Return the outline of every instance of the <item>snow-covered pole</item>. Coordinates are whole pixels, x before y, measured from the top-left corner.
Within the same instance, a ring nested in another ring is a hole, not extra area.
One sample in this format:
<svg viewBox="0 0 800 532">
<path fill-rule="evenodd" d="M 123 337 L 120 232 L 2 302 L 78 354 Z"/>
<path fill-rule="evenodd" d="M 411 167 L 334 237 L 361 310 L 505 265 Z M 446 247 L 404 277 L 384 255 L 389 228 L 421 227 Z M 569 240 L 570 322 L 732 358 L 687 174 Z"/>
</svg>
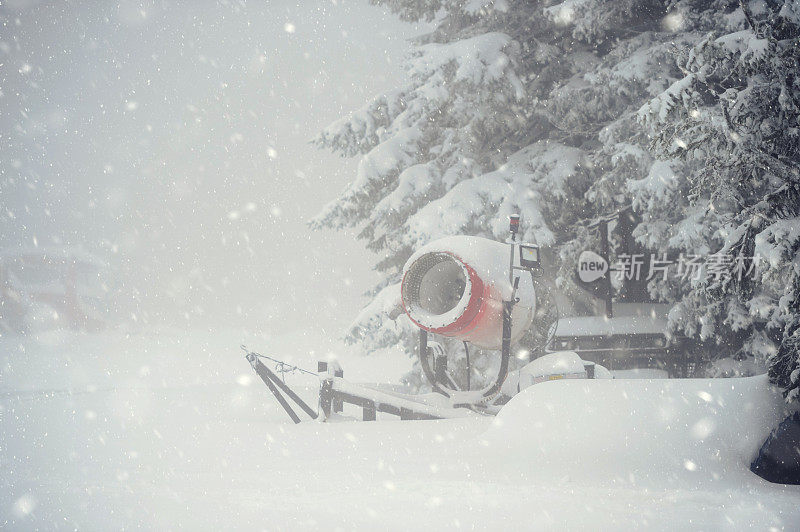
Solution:
<svg viewBox="0 0 800 532">
<path fill-rule="evenodd" d="M 598 228 L 600 234 L 601 246 L 601 253 L 607 264 L 610 264 L 609 247 L 608 222 L 606 219 L 602 219 L 599 223 Z M 609 319 L 613 317 L 612 294 L 612 287 L 610 275 L 610 271 L 607 271 L 603 281 L 605 292 L 604 296 L 605 302 L 605 316 Z"/>
<path fill-rule="evenodd" d="M 509 282 L 512 287 L 511 296 L 508 301 L 502 301 L 502 324 L 501 347 L 501 363 L 497 378 L 494 384 L 487 390 L 483 394 L 485 398 L 492 399 L 499 393 L 508 374 L 508 370 L 510 355 L 512 328 L 512 316 L 514 306 L 516 302 L 516 293 L 519 283 L 519 278 L 514 279 L 514 254 L 516 237 L 519 230 L 520 216 L 517 214 L 512 214 L 509 219 L 510 239 L 509 243 L 510 247 Z"/>
<path fill-rule="evenodd" d="M 514 258 L 514 251 L 517 234 L 519 230 L 520 217 L 519 214 L 512 214 L 509 219 L 510 241 L 510 245 L 511 249 L 510 253 L 509 274 L 509 283 L 513 284 Z"/>
</svg>

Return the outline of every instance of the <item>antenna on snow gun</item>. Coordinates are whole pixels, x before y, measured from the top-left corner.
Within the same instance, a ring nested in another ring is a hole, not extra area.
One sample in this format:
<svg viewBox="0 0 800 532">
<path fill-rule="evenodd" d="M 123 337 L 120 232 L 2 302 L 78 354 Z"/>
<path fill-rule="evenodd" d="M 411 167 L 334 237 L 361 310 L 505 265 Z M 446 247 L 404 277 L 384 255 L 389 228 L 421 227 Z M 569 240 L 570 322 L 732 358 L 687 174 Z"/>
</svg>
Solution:
<svg viewBox="0 0 800 532">
<path fill-rule="evenodd" d="M 401 290 L 402 306 L 409 317 L 419 328 L 419 351 L 422 370 L 433 389 L 458 404 L 487 404 L 497 396 L 508 374 L 511 346 L 529 327 L 533 318 L 536 300 L 533 282 L 533 272 L 540 269 L 538 244 L 517 243 L 520 221 L 519 215 L 515 214 L 509 218 L 510 239 L 503 243 L 479 237 L 459 236 L 446 238 L 430 243 L 412 255 L 405 265 Z M 438 343 L 429 345 L 428 337 L 430 333 L 457 339 L 487 349 L 499 349 L 501 353 L 500 367 L 493 383 L 482 390 L 458 390 L 446 371 L 446 359 Z M 518 271 L 530 272 L 530 279 L 514 275 Z M 508 269 L 504 266 L 506 254 L 509 258 Z M 430 366 L 433 353 L 435 369 Z"/>
</svg>

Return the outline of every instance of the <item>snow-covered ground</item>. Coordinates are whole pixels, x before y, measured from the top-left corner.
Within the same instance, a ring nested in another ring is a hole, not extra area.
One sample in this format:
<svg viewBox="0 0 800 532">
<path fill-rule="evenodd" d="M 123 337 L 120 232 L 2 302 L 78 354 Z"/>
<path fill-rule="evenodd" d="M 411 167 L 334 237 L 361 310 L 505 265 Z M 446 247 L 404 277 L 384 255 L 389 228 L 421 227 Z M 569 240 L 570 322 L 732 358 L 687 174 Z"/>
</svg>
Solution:
<svg viewBox="0 0 800 532">
<path fill-rule="evenodd" d="M 316 361 L 335 353 L 352 380 L 396 382 L 411 362 L 393 352 L 365 359 L 336 344 L 306 336 L 259 337 L 235 331 L 205 332 L 164 331 L 139 335 L 105 334 L 86 336 L 55 333 L 20 342 L 7 336 L 0 341 L 0 528 L 19 529 L 263 529 L 401 530 L 430 529 L 588 529 L 800 530 L 800 488 L 768 484 L 747 470 L 751 456 L 783 413 L 780 399 L 767 387 L 765 379 L 560 381 L 538 384 L 513 399 L 496 418 L 403 422 L 390 418 L 375 422 L 291 423 L 244 360 L 238 344 L 314 369 Z M 309 377 L 290 375 L 286 380 L 313 401 L 318 385 Z"/>
</svg>

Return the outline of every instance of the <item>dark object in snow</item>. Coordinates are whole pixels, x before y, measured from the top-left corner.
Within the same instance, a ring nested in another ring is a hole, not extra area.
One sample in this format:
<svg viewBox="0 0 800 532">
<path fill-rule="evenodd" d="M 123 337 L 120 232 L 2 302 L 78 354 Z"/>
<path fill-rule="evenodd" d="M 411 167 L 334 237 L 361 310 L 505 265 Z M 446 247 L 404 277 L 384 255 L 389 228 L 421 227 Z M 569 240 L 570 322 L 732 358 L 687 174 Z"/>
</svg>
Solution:
<svg viewBox="0 0 800 532">
<path fill-rule="evenodd" d="M 278 364 L 278 370 L 282 373 L 292 372 L 296 371 L 316 376 L 316 374 L 274 359 L 270 357 L 249 351 L 245 346 L 240 346 L 246 352 L 246 358 L 252 367 L 262 380 L 268 387 L 276 399 L 294 422 L 295 423 L 300 423 L 300 419 L 286 399 L 281 393 L 282 391 L 313 419 L 318 418 L 318 413 L 312 409 L 272 371 L 262 363 L 260 359 L 266 359 L 274 361 Z"/>
<path fill-rule="evenodd" d="M 761 448 L 757 457 L 751 465 L 751 471 L 770 482 L 796 485 L 800 485 L 800 412 L 795 412 L 793 416 L 786 418 L 768 438 Z"/>
</svg>

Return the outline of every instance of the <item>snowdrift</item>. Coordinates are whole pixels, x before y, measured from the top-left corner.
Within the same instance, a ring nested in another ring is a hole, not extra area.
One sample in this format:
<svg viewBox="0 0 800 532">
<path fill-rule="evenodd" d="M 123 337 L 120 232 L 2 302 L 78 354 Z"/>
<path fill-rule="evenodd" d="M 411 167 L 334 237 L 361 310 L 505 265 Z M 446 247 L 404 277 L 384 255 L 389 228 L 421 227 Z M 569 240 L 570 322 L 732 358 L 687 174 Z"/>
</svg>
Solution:
<svg viewBox="0 0 800 532">
<path fill-rule="evenodd" d="M 146 334 L 49 334 L 21 340 L 0 337 L 0 350 L 10 354 L 0 365 L 0 523 L 11 529 L 259 530 L 584 530 L 800 530 L 800 487 L 769 484 L 747 470 L 751 457 L 782 410 L 781 398 L 770 391 L 765 378 L 707 381 L 561 380 L 533 385 L 510 402 L 495 419 L 480 416 L 436 421 L 395 421 L 292 424 L 251 371 L 237 346 L 240 342 L 298 355 L 290 361 L 306 368 L 327 350 L 339 353 L 347 375 L 357 381 L 395 380 L 408 370 L 394 353 L 365 358 L 301 330 L 267 338 L 238 331 L 162 331 Z M 315 379 L 289 374 L 286 381 L 312 402 L 318 389 Z"/>
<path fill-rule="evenodd" d="M 734 379 L 619 380 L 582 380 L 547 382 L 528 388 L 514 398 L 502 410 L 480 443 L 493 452 L 482 453 L 487 474 L 523 478 L 535 475 L 580 482 L 623 483 L 664 487 L 673 484 L 689 487 L 718 482 L 721 488 L 742 482 L 763 482 L 749 471 L 749 466 L 768 435 L 788 413 L 779 393 L 770 386 L 766 376 Z"/>
</svg>

